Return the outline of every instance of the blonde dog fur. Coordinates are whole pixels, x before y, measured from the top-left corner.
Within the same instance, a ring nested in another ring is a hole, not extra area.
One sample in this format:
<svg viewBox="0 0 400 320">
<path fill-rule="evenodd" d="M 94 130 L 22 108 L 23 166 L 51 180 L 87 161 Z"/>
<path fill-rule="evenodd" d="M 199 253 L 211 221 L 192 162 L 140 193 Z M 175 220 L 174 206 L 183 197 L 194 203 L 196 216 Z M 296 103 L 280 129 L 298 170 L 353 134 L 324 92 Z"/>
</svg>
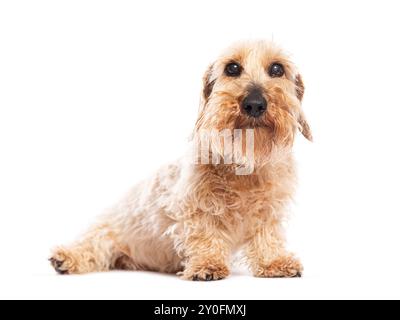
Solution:
<svg viewBox="0 0 400 320">
<path fill-rule="evenodd" d="M 254 150 L 255 162 L 254 172 L 249 175 L 236 175 L 232 164 L 197 164 L 189 163 L 183 159 L 162 168 L 151 178 L 136 185 L 123 200 L 101 217 L 93 227 L 72 245 L 55 248 L 50 260 L 54 268 L 61 274 L 78 274 L 116 269 L 135 270 L 148 270 L 180 274 L 184 279 L 197 280 L 218 280 L 229 276 L 231 255 L 236 251 L 242 249 L 252 273 L 258 277 L 293 277 L 301 275 L 303 268 L 298 259 L 286 251 L 282 223 L 287 205 L 290 201 L 294 191 L 296 176 L 291 150 L 297 128 L 308 140 L 313 139 L 301 107 L 304 88 L 300 74 L 286 55 L 275 44 L 264 41 L 253 41 L 236 44 L 223 53 L 218 60 L 209 67 L 203 79 L 204 83 L 198 119 L 194 131 L 254 128 L 255 146 Z M 241 109 L 241 103 L 251 86 L 259 87 L 269 105 L 265 114 L 258 118 L 249 118 Z M 225 66 L 233 61 L 243 68 L 239 77 L 228 77 L 224 72 Z M 278 63 L 285 69 L 282 77 L 270 77 L 268 70 L 272 63 Z"/>
</svg>

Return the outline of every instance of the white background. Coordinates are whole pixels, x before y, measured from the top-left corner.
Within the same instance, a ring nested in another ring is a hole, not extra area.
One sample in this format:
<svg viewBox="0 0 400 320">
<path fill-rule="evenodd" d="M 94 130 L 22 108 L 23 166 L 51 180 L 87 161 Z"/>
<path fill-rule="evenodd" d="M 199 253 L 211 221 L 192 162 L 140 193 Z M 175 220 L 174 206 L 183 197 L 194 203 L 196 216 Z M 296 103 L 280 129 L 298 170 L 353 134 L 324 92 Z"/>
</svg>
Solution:
<svg viewBox="0 0 400 320">
<path fill-rule="evenodd" d="M 399 95 L 400 49 L 398 35 L 400 29 L 398 1 L 155 1 L 14 1 L 0 2 L 0 298 L 212 298 L 262 299 L 277 298 L 399 298 L 400 269 L 399 138 Z M 229 279 L 215 283 L 194 283 L 182 281 L 176 277 L 144 272 L 122 272 L 64 277 L 55 275 L 46 259 L 53 246 L 71 241 L 100 213 L 118 199 L 138 180 L 145 177 L 162 164 L 182 155 L 195 120 L 203 71 L 222 49 L 233 41 L 248 38 L 272 38 L 289 51 L 302 72 L 306 86 L 304 105 L 315 139 L 313 145 L 298 135 L 295 150 L 299 164 L 300 182 L 288 235 L 291 247 L 302 259 L 306 270 L 303 279 L 256 279 L 241 271 L 235 271 Z"/>
</svg>

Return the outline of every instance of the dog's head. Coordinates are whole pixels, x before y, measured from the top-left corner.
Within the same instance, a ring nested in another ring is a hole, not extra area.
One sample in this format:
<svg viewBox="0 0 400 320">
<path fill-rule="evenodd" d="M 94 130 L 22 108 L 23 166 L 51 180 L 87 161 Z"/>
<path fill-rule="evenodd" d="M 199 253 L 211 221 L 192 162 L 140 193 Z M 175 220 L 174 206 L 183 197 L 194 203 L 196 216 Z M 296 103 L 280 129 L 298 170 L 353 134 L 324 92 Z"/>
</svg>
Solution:
<svg viewBox="0 0 400 320">
<path fill-rule="evenodd" d="M 291 146 L 297 129 L 309 140 L 312 141 L 312 134 L 301 107 L 301 103 L 304 92 L 304 86 L 301 76 L 294 65 L 284 53 L 272 43 L 264 41 L 256 41 L 237 44 L 228 49 L 220 58 L 209 67 L 204 76 L 204 83 L 199 115 L 196 125 L 196 130 L 215 130 L 254 129 L 256 150 L 268 150 L 266 146 Z"/>
</svg>

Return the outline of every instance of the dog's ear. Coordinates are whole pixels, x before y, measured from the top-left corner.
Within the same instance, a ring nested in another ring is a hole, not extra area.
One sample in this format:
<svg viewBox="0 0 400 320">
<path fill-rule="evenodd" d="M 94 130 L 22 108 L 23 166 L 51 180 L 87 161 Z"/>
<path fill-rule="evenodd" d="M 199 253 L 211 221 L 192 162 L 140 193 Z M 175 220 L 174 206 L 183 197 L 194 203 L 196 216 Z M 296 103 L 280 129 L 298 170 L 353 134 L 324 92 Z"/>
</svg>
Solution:
<svg viewBox="0 0 400 320">
<path fill-rule="evenodd" d="M 204 121 L 205 115 L 205 109 L 209 98 L 213 90 L 214 85 L 216 81 L 212 79 L 213 65 L 212 63 L 207 69 L 203 77 L 203 84 L 200 101 L 199 108 L 199 112 L 195 127 L 195 131 L 198 131 L 202 126 Z"/>
<path fill-rule="evenodd" d="M 303 136 L 310 141 L 314 140 L 313 139 L 311 130 L 309 125 L 302 110 L 300 110 L 300 113 L 298 119 L 299 129 Z M 301 76 L 300 74 L 297 74 L 295 78 L 296 94 L 296 95 L 300 102 L 302 101 L 304 94 L 305 87 Z"/>
<path fill-rule="evenodd" d="M 203 77 L 203 98 L 205 103 L 211 94 L 215 83 L 215 78 L 213 81 L 212 78 L 211 79 L 213 68 L 213 64 L 211 64 L 207 69 Z"/>
</svg>

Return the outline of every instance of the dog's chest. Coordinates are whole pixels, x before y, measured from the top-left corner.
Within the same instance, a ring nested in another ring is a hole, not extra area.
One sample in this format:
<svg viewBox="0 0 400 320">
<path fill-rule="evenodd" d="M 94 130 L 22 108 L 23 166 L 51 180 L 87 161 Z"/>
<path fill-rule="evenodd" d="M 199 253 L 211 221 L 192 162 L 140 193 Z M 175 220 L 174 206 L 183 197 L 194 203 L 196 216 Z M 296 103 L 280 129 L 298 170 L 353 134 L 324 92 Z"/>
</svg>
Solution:
<svg viewBox="0 0 400 320">
<path fill-rule="evenodd" d="M 269 218 L 279 218 L 279 216 L 284 214 L 285 207 L 292 197 L 294 190 L 294 183 L 295 177 L 294 173 L 286 170 L 277 171 L 275 170 L 273 175 L 238 177 L 234 178 L 226 184 L 225 194 L 223 199 L 225 210 L 222 220 L 225 225 L 232 233 L 236 233 L 238 239 L 244 240 L 248 235 L 253 233 L 254 229 L 261 224 L 265 223 Z"/>
<path fill-rule="evenodd" d="M 272 200 L 275 193 L 276 186 L 270 183 L 269 184 L 257 185 L 244 184 L 240 185 L 234 185 L 228 186 L 225 198 L 223 199 L 226 210 L 225 211 L 225 217 L 231 217 L 243 221 L 250 219 L 255 216 L 261 218 L 267 215 L 269 204 Z"/>
</svg>

